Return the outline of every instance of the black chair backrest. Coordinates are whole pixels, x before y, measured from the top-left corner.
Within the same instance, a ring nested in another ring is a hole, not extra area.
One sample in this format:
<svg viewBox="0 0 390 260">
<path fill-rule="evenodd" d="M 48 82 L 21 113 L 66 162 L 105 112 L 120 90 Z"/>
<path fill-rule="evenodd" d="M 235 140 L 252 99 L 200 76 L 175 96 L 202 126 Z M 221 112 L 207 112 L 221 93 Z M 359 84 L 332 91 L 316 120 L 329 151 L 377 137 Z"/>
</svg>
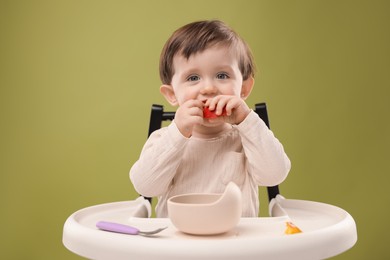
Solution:
<svg viewBox="0 0 390 260">
<path fill-rule="evenodd" d="M 164 111 L 164 107 L 161 105 L 154 104 L 152 105 L 151 114 L 149 128 L 148 136 L 150 136 L 150 134 L 156 130 L 161 128 L 163 120 L 164 121 L 170 121 L 174 120 L 175 112 L 168 112 Z M 255 110 L 254 110 L 265 123 L 266 124 L 268 128 L 270 128 L 267 110 L 266 103 L 259 103 L 255 105 Z M 279 187 L 276 185 L 277 186 L 267 187 L 269 202 L 279 194 Z M 150 198 L 146 198 L 150 201 L 152 199 Z"/>
</svg>

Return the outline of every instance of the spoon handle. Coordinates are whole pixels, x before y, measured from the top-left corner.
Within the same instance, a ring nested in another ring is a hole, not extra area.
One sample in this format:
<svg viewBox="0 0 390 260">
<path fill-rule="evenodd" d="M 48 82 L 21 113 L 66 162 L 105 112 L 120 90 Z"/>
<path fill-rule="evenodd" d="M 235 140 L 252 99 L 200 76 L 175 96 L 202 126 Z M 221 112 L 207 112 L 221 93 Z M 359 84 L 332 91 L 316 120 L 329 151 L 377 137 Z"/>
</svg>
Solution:
<svg viewBox="0 0 390 260">
<path fill-rule="evenodd" d="M 100 221 L 96 223 L 96 227 L 102 230 L 114 232 L 118 233 L 134 235 L 138 235 L 140 231 L 137 228 L 126 225 L 121 224 L 117 223 L 102 221 Z"/>
</svg>

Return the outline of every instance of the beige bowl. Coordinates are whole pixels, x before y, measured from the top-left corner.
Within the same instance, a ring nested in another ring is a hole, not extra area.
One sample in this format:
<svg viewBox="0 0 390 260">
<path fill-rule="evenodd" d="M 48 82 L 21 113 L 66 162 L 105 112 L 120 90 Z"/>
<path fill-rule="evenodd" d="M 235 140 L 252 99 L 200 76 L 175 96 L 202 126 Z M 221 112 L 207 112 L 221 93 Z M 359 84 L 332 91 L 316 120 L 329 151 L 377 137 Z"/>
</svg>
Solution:
<svg viewBox="0 0 390 260">
<path fill-rule="evenodd" d="M 179 195 L 172 197 L 168 200 L 168 214 L 171 221 L 178 230 L 186 233 L 198 235 L 210 235 L 223 233 L 230 230 L 236 226 L 242 214 L 242 195 L 240 190 L 236 184 L 230 181 L 223 194 L 189 194 Z"/>
</svg>

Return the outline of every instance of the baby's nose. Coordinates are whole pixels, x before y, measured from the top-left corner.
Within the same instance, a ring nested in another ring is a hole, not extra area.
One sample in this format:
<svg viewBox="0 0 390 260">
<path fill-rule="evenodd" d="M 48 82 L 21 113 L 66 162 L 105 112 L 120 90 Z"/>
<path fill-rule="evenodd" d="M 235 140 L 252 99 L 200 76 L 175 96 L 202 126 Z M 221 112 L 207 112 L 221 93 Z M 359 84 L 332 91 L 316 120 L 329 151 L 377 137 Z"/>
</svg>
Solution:
<svg viewBox="0 0 390 260">
<path fill-rule="evenodd" d="M 204 95 L 211 94 L 215 94 L 217 92 L 217 88 L 211 84 L 209 84 L 207 85 L 201 89 L 200 93 Z"/>
</svg>

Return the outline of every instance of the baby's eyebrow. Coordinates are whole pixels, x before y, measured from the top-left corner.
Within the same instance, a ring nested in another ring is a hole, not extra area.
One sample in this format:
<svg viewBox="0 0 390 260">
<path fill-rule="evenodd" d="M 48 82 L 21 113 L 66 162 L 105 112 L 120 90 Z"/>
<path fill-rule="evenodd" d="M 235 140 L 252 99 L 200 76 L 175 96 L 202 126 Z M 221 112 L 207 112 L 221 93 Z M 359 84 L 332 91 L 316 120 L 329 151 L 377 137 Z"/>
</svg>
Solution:
<svg viewBox="0 0 390 260">
<path fill-rule="evenodd" d="M 218 71 L 219 70 L 223 70 L 221 71 L 226 70 L 233 70 L 233 66 L 229 64 L 225 64 L 227 65 L 221 65 L 216 67 Z"/>
<path fill-rule="evenodd" d="M 200 74 L 200 70 L 197 68 L 191 68 L 189 69 L 188 69 L 181 71 L 182 75 L 185 75 L 186 77 L 192 75 L 196 74 L 194 75 L 196 75 Z"/>
</svg>

